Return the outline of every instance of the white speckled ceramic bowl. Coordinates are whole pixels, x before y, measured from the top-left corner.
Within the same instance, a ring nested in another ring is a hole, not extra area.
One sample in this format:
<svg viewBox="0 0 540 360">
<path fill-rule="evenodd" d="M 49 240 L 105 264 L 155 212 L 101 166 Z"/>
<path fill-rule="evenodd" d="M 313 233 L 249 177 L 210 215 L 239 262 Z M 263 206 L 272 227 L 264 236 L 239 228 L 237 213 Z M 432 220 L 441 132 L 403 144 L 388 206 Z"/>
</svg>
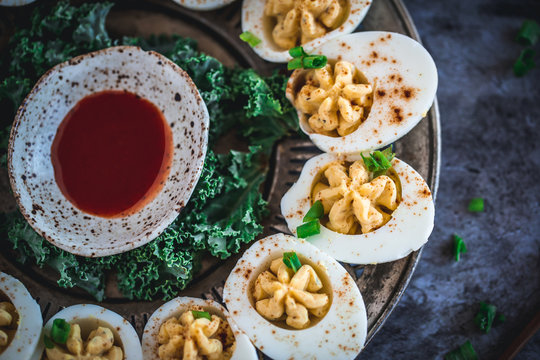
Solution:
<svg viewBox="0 0 540 360">
<path fill-rule="evenodd" d="M 89 304 L 79 304 L 67 307 L 56 314 L 46 323 L 43 329 L 43 334 L 50 334 L 53 323 L 55 319 L 62 319 L 71 324 L 78 323 L 81 329 L 81 336 L 84 342 L 86 340 L 90 332 L 100 326 L 105 326 L 112 330 L 115 340 L 115 344 L 121 344 L 125 360 L 143 360 L 142 350 L 139 338 L 134 328 L 128 321 L 118 314 L 112 311 L 97 305 Z M 40 353 L 43 353 L 45 349 L 44 344 L 42 339 L 40 339 Z"/>
<path fill-rule="evenodd" d="M 51 69 L 40 79 L 19 109 L 12 128 L 8 151 L 8 169 L 13 192 L 22 213 L 33 228 L 54 245 L 74 254 L 91 257 L 110 255 L 128 251 L 147 243 L 157 237 L 177 216 L 188 201 L 200 175 L 206 154 L 209 119 L 208 111 L 196 87 L 186 72 L 162 55 L 151 51 L 147 52 L 137 47 L 121 46 L 99 51 L 74 58 Z M 51 156 L 51 145 L 61 122 L 73 106 L 85 96 L 104 90 L 126 90 L 147 99 L 160 109 L 172 132 L 173 154 L 168 176 L 157 195 L 138 212 L 124 217 L 107 218 L 90 215 L 76 208 L 63 194 L 56 182 Z"/>
<path fill-rule="evenodd" d="M 317 147 L 324 152 L 340 154 L 357 153 L 377 149 L 393 143 L 405 135 L 425 117 L 435 98 L 438 82 L 437 69 L 431 56 L 421 44 L 407 36 L 391 32 L 371 31 L 350 34 L 337 37 L 316 48 L 314 53 L 326 55 L 332 61 L 342 60 L 352 63 L 357 70 L 361 71 L 373 89 L 373 104 L 367 117 L 354 132 L 346 136 L 334 137 L 316 133 L 311 128 L 308 122 L 309 117 L 299 111 L 300 126 L 303 132 L 307 134 Z M 295 70 L 288 81 L 286 95 L 293 105 L 306 70 Z"/>
<path fill-rule="evenodd" d="M 266 0 L 244 0 L 242 7 L 242 31 L 249 31 L 262 41 L 252 49 L 262 58 L 268 61 L 279 63 L 290 61 L 291 57 L 286 49 L 277 46 L 272 37 L 272 27 L 269 17 L 264 14 Z M 337 28 L 314 40 L 308 42 L 302 45 L 305 51 L 309 54 L 313 53 L 313 50 L 323 44 L 327 41 L 340 35 L 352 33 L 363 20 L 373 0 L 347 0 L 349 7 L 346 17 L 342 24 Z M 306 0 L 295 0 L 298 1 L 308 1 Z"/>
<path fill-rule="evenodd" d="M 32 3 L 37 0 L 0 0 L 0 6 L 23 6 Z"/>
<path fill-rule="evenodd" d="M 13 339 L 9 346 L 0 354 L 0 360 L 28 359 L 32 360 L 36 360 L 40 358 L 40 353 L 38 347 L 43 321 L 40 308 L 26 288 L 20 281 L 7 274 L 0 272 L 0 292 L 7 297 L 16 308 L 19 318 L 18 326 Z"/>
<path fill-rule="evenodd" d="M 257 360 L 257 355 L 255 349 L 247 337 L 236 325 L 232 320 L 228 311 L 215 301 L 189 297 L 178 297 L 160 306 L 152 315 L 145 326 L 143 334 L 142 344 L 144 360 L 159 360 L 158 350 L 159 346 L 158 339 L 159 329 L 164 322 L 173 317 L 179 317 L 188 309 L 194 306 L 200 306 L 211 314 L 217 315 L 228 322 L 234 334 L 236 342 L 236 348 L 230 360 Z"/>
<path fill-rule="evenodd" d="M 433 229 L 434 223 L 434 202 L 428 186 L 420 175 L 412 167 L 395 157 L 392 162 L 393 167 L 400 179 L 402 200 L 392 214 L 392 218 L 383 226 L 369 233 L 356 235 L 343 234 L 333 231 L 322 225 L 320 234 L 308 237 L 309 242 L 339 261 L 356 264 L 370 264 L 381 263 L 398 260 L 417 250 L 426 243 Z M 309 160 L 304 166 L 298 180 L 281 199 L 281 210 L 291 232 L 295 234 L 298 226 L 302 225 L 304 216 L 311 207 L 311 195 L 314 179 L 329 163 L 336 161 L 345 161 L 352 162 L 362 159 L 360 155 L 339 156 L 331 154 L 321 154 Z"/>
<path fill-rule="evenodd" d="M 345 268 L 327 254 L 304 240 L 280 233 L 266 237 L 252 244 L 239 260 L 227 279 L 223 290 L 223 299 L 234 321 L 248 336 L 257 348 L 273 359 L 279 360 L 304 359 L 354 359 L 363 348 L 367 332 L 367 316 L 364 302 L 357 286 Z M 256 310 L 252 294 L 254 284 L 259 274 L 268 269 L 273 260 L 283 256 L 284 252 L 296 251 L 301 260 L 305 258 L 315 265 L 317 273 L 323 283 L 328 283 L 331 303 L 327 313 L 323 317 L 308 328 L 300 330 L 279 326 L 263 317 Z"/>
<path fill-rule="evenodd" d="M 191 9 L 191 10 L 206 11 L 217 9 L 225 6 L 231 3 L 236 0 L 172 0 L 176 3 L 184 7 Z"/>
</svg>

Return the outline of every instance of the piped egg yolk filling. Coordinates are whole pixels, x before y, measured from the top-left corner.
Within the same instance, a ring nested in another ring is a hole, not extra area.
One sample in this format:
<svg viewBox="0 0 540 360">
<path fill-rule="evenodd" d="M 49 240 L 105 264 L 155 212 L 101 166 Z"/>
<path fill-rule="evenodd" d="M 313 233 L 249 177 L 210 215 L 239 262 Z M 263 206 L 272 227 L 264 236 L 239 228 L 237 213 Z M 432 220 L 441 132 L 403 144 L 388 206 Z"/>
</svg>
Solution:
<svg viewBox="0 0 540 360">
<path fill-rule="evenodd" d="M 160 345 L 158 350 L 159 358 L 163 360 L 184 359 L 182 360 L 209 359 L 215 360 L 222 359 L 230 359 L 235 350 L 236 344 L 233 332 L 228 323 L 216 315 L 211 315 L 211 320 L 204 318 L 195 318 L 191 310 L 204 311 L 201 307 L 196 306 L 185 312 L 178 318 L 172 317 L 160 326 L 158 337 L 158 341 Z"/>
<path fill-rule="evenodd" d="M 275 19 L 276 23 L 272 31 L 272 37 L 277 46 L 286 50 L 308 42 L 322 36 L 338 27 L 344 22 L 347 11 L 347 0 L 267 0 L 265 7 L 265 15 Z"/>
<path fill-rule="evenodd" d="M 18 314 L 13 304 L 10 302 L 4 301 L 6 302 L 0 302 L 0 354 L 4 351 L 13 339 L 18 326 Z"/>
<path fill-rule="evenodd" d="M 362 122 L 366 119 L 373 102 L 373 87 L 367 83 L 363 75 L 354 65 L 346 61 L 337 61 L 333 67 L 329 64 L 320 69 L 309 70 L 305 76 L 305 83 L 297 94 L 294 106 L 308 118 L 308 124 L 315 133 L 330 136 L 345 136 L 355 131 Z"/>
<path fill-rule="evenodd" d="M 320 200 L 324 208 L 325 217 L 321 223 L 331 230 L 344 234 L 368 233 L 386 224 L 391 219 L 391 213 L 398 207 L 398 189 L 395 182 L 391 177 L 384 175 L 371 179 L 371 174 L 366 168 L 362 160 L 358 160 L 349 165 L 338 162 L 334 162 L 328 165 L 313 186 L 311 196 L 313 202 Z"/>
<path fill-rule="evenodd" d="M 322 292 L 323 284 L 313 267 L 306 264 L 302 265 L 296 273 L 284 264 L 281 257 L 272 261 L 270 269 L 259 274 L 255 282 L 253 293 L 257 312 L 269 321 L 281 321 L 285 320 L 286 324 L 295 329 L 305 329 L 311 324 L 310 316 L 321 318 L 326 315 L 330 304 L 329 296 Z"/>
<path fill-rule="evenodd" d="M 68 359 L 73 360 L 124 360 L 122 348 L 114 345 L 115 341 L 112 330 L 106 327 L 100 326 L 91 331 L 86 341 L 82 341 L 80 324 L 71 324 L 70 331 L 64 348 L 56 343 L 52 349 L 46 348 L 46 360 L 64 360 Z"/>
</svg>

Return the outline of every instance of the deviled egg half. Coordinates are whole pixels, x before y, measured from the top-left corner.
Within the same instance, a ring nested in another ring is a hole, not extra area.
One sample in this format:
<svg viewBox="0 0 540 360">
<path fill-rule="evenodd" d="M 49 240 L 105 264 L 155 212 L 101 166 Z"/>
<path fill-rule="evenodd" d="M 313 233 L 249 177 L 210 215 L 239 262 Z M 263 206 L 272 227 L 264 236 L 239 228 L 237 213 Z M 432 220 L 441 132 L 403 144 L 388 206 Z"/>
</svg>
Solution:
<svg viewBox="0 0 540 360">
<path fill-rule="evenodd" d="M 257 359 L 256 351 L 246 335 L 235 325 L 226 309 L 214 301 L 188 297 L 178 297 L 164 304 L 153 313 L 145 327 L 142 341 L 144 360 L 199 359 Z"/>
<path fill-rule="evenodd" d="M 0 271 L 0 359 L 4 360 L 19 359 L 39 359 L 39 354 L 37 351 L 37 347 L 43 323 L 40 307 L 36 302 L 23 284 L 15 278 Z"/>
<path fill-rule="evenodd" d="M 304 223 L 304 217 L 316 201 L 320 201 L 324 209 L 320 222 L 320 233 L 309 237 L 309 242 L 339 261 L 356 264 L 370 264 L 388 262 L 403 258 L 426 243 L 434 225 L 434 203 L 429 187 L 423 179 L 411 166 L 396 158 L 391 159 L 392 167 L 382 175 L 376 174 L 368 170 L 361 155 L 347 155 L 321 154 L 306 162 L 298 180 L 281 199 L 281 210 L 291 232 L 296 235 L 298 227 Z"/>
<path fill-rule="evenodd" d="M 223 295 L 225 303 L 236 324 L 245 332 L 257 348 L 273 359 L 352 359 L 363 349 L 367 331 L 367 315 L 362 297 L 353 279 L 337 261 L 304 240 L 295 238 L 289 235 L 276 234 L 255 242 L 239 260 L 226 281 Z"/>
<path fill-rule="evenodd" d="M 291 59 L 288 50 L 301 44 L 308 53 L 330 39 L 343 34 L 351 33 L 361 22 L 365 16 L 373 0 L 244 0 L 242 8 L 242 30 L 250 32 L 262 41 L 252 49 L 265 60 L 273 62 L 286 62 Z"/>
<path fill-rule="evenodd" d="M 235 0 L 172 0 L 176 3 L 182 6 L 192 10 L 203 11 L 208 11 L 220 8 L 225 6 L 233 2 Z"/>
<path fill-rule="evenodd" d="M 328 57 L 328 64 L 320 69 L 303 69 L 295 70 L 288 81 L 286 95 L 297 110 L 302 131 L 307 134 L 317 147 L 325 152 L 342 154 L 373 150 L 391 144 L 406 134 L 426 115 L 434 100 L 438 81 L 436 67 L 429 53 L 416 41 L 406 36 L 395 33 L 375 31 L 357 33 L 341 36 L 328 41 L 313 51 Z"/>
<path fill-rule="evenodd" d="M 55 314 L 46 324 L 43 331 L 44 335 L 40 341 L 45 360 L 86 359 L 131 360 L 143 360 L 141 345 L 136 331 L 128 321 L 116 313 L 100 306 L 89 304 L 80 304 L 68 307 Z"/>
</svg>

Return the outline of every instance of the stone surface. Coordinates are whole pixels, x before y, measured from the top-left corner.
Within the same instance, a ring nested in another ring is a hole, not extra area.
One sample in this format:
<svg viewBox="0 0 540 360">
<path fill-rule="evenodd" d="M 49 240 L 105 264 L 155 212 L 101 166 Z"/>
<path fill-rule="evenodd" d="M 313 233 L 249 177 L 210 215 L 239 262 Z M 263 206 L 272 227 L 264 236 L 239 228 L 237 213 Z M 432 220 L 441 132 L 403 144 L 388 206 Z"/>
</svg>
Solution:
<svg viewBox="0 0 540 360">
<path fill-rule="evenodd" d="M 426 47 L 434 57 L 439 73 L 438 101 L 440 105 L 442 136 L 442 155 L 440 185 L 437 199 L 435 229 L 426 247 L 413 278 L 400 303 L 381 330 L 361 355 L 360 359 L 423 359 L 442 358 L 446 352 L 470 339 L 481 360 L 497 358 L 540 309 L 540 182 L 536 181 L 540 174 L 540 68 L 535 69 L 522 78 L 514 77 L 511 66 L 524 47 L 513 41 L 523 20 L 531 17 L 540 23 L 540 2 L 500 0 L 437 1 L 405 0 L 405 4 L 411 14 Z M 473 321 L 479 301 L 488 301 L 496 305 L 507 318 L 505 323 L 484 334 L 477 329 Z M 540 332 L 526 346 L 516 359 L 540 359 Z M 469 251 L 456 263 L 452 257 L 452 233 L 458 233 L 466 242 Z M 469 199 L 477 196 L 486 198 L 485 213 L 468 213 L 467 206 Z M 535 45 L 536 62 L 540 64 L 540 43 Z"/>
</svg>

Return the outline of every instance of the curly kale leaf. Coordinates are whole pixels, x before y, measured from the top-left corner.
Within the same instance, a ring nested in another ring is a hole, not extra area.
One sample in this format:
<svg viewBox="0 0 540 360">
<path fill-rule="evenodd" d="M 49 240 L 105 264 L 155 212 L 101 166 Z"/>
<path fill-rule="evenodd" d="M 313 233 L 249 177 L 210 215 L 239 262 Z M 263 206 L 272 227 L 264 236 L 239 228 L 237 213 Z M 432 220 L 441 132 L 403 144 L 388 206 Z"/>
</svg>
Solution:
<svg viewBox="0 0 540 360">
<path fill-rule="evenodd" d="M 7 229 L 8 238 L 11 242 L 14 248 L 18 253 L 18 260 L 23 264 L 29 261 L 33 261 L 40 267 L 48 265 L 59 273 L 58 285 L 62 287 L 69 288 L 76 286 L 80 287 L 88 292 L 100 301 L 104 298 L 104 283 L 105 271 L 111 268 L 118 260 L 114 257 L 108 257 L 93 259 L 76 256 L 52 245 L 33 230 L 21 214 L 17 213 L 6 215 L 4 219 L 3 228 Z"/>
</svg>

